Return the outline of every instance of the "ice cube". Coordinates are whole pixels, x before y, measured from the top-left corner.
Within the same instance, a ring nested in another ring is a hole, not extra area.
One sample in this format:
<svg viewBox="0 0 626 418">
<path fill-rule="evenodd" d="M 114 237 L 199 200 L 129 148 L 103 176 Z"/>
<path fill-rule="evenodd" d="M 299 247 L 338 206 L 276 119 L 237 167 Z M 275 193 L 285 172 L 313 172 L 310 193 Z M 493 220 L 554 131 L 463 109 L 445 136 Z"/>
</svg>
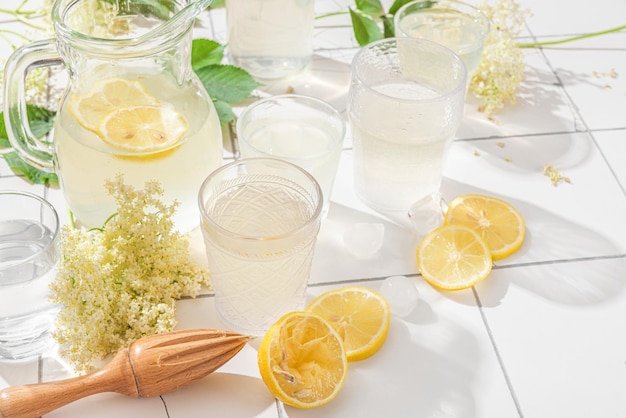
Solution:
<svg viewBox="0 0 626 418">
<path fill-rule="evenodd" d="M 343 237 L 345 247 L 349 254 L 358 259 L 366 260 L 376 256 L 380 250 L 383 244 L 385 227 L 380 223 L 366 223 L 364 222 L 355 224 L 344 232 Z"/>
<path fill-rule="evenodd" d="M 392 276 L 385 279 L 382 284 L 379 293 L 385 297 L 390 305 L 391 313 L 399 317 L 404 317 L 410 314 L 416 307 L 419 301 L 419 293 L 417 288 L 415 279 L 404 276 Z"/>
<path fill-rule="evenodd" d="M 420 239 L 425 236 L 432 230 L 442 225 L 446 208 L 445 202 L 439 193 L 434 193 L 427 196 L 414 203 L 410 209 L 408 215 L 414 231 Z"/>
</svg>

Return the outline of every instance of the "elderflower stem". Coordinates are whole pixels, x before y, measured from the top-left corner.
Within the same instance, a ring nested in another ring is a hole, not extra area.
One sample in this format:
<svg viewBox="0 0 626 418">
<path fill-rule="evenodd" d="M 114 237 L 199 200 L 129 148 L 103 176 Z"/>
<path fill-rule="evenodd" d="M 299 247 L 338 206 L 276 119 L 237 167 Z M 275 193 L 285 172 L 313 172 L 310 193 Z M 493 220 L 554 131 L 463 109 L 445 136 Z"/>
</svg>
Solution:
<svg viewBox="0 0 626 418">
<path fill-rule="evenodd" d="M 348 12 L 346 11 L 339 11 L 337 12 L 333 12 L 321 15 L 318 15 L 314 18 L 316 19 L 320 19 L 335 16 L 348 14 Z"/>
<path fill-rule="evenodd" d="M 31 39 L 27 36 L 19 32 L 6 29 L 1 29 L 0 31 L 0 35 L 7 34 L 16 36 L 26 41 L 31 41 Z"/>
<path fill-rule="evenodd" d="M 16 20 L 25 25 L 33 28 L 37 30 L 46 30 L 45 27 L 32 22 L 31 18 L 36 17 L 41 17 L 45 16 L 39 11 L 35 10 L 22 10 L 29 0 L 23 0 L 21 4 L 15 9 L 0 8 L 0 14 L 7 14 L 14 17 Z"/>
<path fill-rule="evenodd" d="M 517 45 L 520 48 L 532 48 L 536 47 L 552 45 L 556 45 L 578 40 L 583 39 L 589 38 L 602 35 L 621 31 L 626 29 L 626 25 L 623 25 L 610 29 L 581 35 L 562 39 L 553 41 L 538 42 L 530 43 L 521 43 Z"/>
</svg>

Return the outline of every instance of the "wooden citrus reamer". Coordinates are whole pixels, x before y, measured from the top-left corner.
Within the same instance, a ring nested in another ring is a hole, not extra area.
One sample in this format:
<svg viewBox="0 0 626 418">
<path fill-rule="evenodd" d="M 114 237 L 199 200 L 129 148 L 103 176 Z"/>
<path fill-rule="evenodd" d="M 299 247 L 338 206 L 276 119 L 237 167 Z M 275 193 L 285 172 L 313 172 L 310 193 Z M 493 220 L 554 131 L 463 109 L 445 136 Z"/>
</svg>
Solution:
<svg viewBox="0 0 626 418">
<path fill-rule="evenodd" d="M 59 381 L 11 387 L 0 391 L 0 418 L 36 418 L 82 398 L 102 392 L 114 392 L 133 397 L 154 397 L 177 389 L 204 377 L 217 369 L 237 354 L 252 337 L 245 336 L 232 332 L 213 329 L 189 329 L 154 335 L 142 338 L 134 342 L 126 349 L 119 351 L 109 364 L 98 370 L 86 375 Z"/>
</svg>

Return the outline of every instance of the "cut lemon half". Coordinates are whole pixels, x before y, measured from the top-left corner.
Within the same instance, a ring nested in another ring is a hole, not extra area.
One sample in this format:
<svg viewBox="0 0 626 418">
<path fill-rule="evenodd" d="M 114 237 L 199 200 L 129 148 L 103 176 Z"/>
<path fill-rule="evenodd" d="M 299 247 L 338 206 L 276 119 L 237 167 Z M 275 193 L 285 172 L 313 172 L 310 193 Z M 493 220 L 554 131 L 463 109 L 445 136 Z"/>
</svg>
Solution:
<svg viewBox="0 0 626 418">
<path fill-rule="evenodd" d="M 169 148 L 178 142 L 185 134 L 187 130 L 187 123 L 184 117 L 171 106 L 132 106 L 119 108 L 106 115 L 101 123 L 99 130 L 103 140 L 111 145 L 124 150 L 136 152 L 146 152 Z"/>
<path fill-rule="evenodd" d="M 375 354 L 382 346 L 386 339 L 390 323 L 390 308 L 388 302 L 383 296 L 368 288 L 359 286 L 349 286 L 323 293 L 314 299 L 307 308 L 308 311 L 319 315 L 328 321 L 342 338 L 348 361 L 363 360 Z"/>
<path fill-rule="evenodd" d="M 419 244 L 416 255 L 418 268 L 424 279 L 437 288 L 447 290 L 456 290 L 468 288 L 485 279 L 491 271 L 492 265 L 492 259 L 489 249 L 483 239 L 474 231 L 468 227 L 457 225 L 445 225 L 431 231 Z"/>
<path fill-rule="evenodd" d="M 524 240 L 525 234 L 525 223 L 520 213 L 508 202 L 492 197 L 475 194 L 467 194 L 456 197 L 450 204 L 447 210 L 444 222 L 446 224 L 461 225 L 469 227 L 479 234 L 489 247 L 493 260 L 499 260 L 512 254 L 520 248 Z"/>
<path fill-rule="evenodd" d="M 159 101 L 151 95 L 139 81 L 116 78 L 112 78 L 97 82 L 85 96 L 73 95 L 70 103 L 69 109 L 74 118 L 84 127 L 97 133 L 101 122 L 104 116 L 117 108 L 122 107 L 145 105 L 158 105 Z"/>
<path fill-rule="evenodd" d="M 314 314 L 302 312 L 292 312 L 283 316 L 268 330 L 259 347 L 258 354 L 258 364 L 261 376 L 269 391 L 279 400 L 286 404 L 301 408 L 311 408 L 323 405 L 334 399 L 343 385 L 347 374 L 347 361 L 341 338 L 327 321 Z"/>
</svg>

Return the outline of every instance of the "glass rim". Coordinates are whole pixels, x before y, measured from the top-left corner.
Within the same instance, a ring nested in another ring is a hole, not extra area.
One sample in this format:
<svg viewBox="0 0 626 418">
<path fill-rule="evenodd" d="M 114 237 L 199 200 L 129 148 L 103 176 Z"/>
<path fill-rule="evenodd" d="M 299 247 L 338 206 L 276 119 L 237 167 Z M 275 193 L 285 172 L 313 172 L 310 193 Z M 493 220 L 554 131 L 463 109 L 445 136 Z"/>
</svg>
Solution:
<svg viewBox="0 0 626 418">
<path fill-rule="evenodd" d="M 250 242 L 254 242 L 277 241 L 285 239 L 308 229 L 313 225 L 320 222 L 324 203 L 324 196 L 320 186 L 316 179 L 306 170 L 299 166 L 290 162 L 278 158 L 268 157 L 250 157 L 248 158 L 240 158 L 224 165 L 216 169 L 211 173 L 207 177 L 201 184 L 198 195 L 198 204 L 202 221 L 207 222 L 221 234 L 227 236 L 232 239 L 243 240 Z M 269 162 L 273 164 L 290 168 L 295 170 L 304 175 L 311 183 L 315 192 L 317 199 L 314 210 L 306 221 L 301 225 L 284 233 L 267 237 L 258 237 L 236 233 L 226 228 L 215 222 L 213 218 L 207 213 L 206 206 L 206 190 L 209 189 L 208 184 L 216 177 L 222 173 L 232 168 L 246 164 L 251 162 Z"/>
<path fill-rule="evenodd" d="M 394 15 L 394 26 L 396 29 L 400 28 L 399 23 L 404 13 L 409 9 L 421 3 L 428 3 L 433 5 L 418 10 L 427 10 L 435 8 L 449 9 L 448 5 L 454 6 L 455 5 L 459 5 L 475 12 L 477 14 L 471 16 L 475 18 L 479 17 L 484 25 L 482 25 L 484 28 L 482 35 L 486 36 L 489 32 L 491 27 L 491 22 L 488 16 L 478 7 L 460 0 L 416 0 L 406 3 L 398 9 Z"/>
<path fill-rule="evenodd" d="M 113 38 L 107 38 L 88 35 L 68 25 L 67 20 L 73 8 L 85 0 L 55 0 L 51 10 L 51 17 L 55 35 L 75 49 L 95 54 L 118 56 L 129 56 L 129 49 L 142 47 L 134 53 L 141 56 L 160 50 L 164 50 L 178 43 L 180 38 L 192 29 L 195 19 L 189 16 L 196 17 L 194 13 L 209 5 L 214 0 L 170 0 L 172 5 L 176 6 L 168 20 L 162 20 L 160 24 L 151 28 L 146 32 L 136 36 Z"/>
<path fill-rule="evenodd" d="M 449 100 L 449 98 L 461 93 L 464 95 L 466 90 L 467 76 L 467 69 L 462 59 L 451 49 L 438 43 L 426 39 L 407 37 L 388 37 L 372 42 L 359 49 L 352 61 L 351 66 L 353 85 L 355 80 L 371 94 L 375 96 L 391 99 L 395 102 L 411 103 L 415 104 L 422 103 L 432 103 Z M 407 43 L 422 44 L 427 46 L 432 50 L 438 50 L 451 57 L 453 61 L 457 63 L 462 73 L 454 87 L 446 90 L 442 92 L 435 97 L 429 98 L 403 98 L 386 94 L 375 89 L 368 83 L 364 81 L 358 69 L 359 60 L 365 54 L 383 44 L 390 44 Z"/>
<path fill-rule="evenodd" d="M 267 97 L 256 101 L 247 106 L 238 117 L 236 124 L 237 139 L 244 142 L 256 151 L 270 158 L 285 158 L 294 161 L 309 161 L 334 151 L 336 147 L 343 144 L 347 130 L 347 125 L 339 110 L 329 103 L 321 99 L 315 97 L 290 93 L 288 94 L 283 94 Z M 250 143 L 244 134 L 244 130 L 242 125 L 246 116 L 256 108 L 266 103 L 279 101 L 284 99 L 305 101 L 319 106 L 319 108 L 312 108 L 316 111 L 323 112 L 325 108 L 339 123 L 337 138 L 334 140 L 332 150 L 305 157 L 295 157 L 287 155 L 277 154 L 272 154 Z"/>
<path fill-rule="evenodd" d="M 30 262 L 39 257 L 43 253 L 47 252 L 49 248 L 56 245 L 60 230 L 60 219 L 58 213 L 52 204 L 44 198 L 31 192 L 16 190 L 0 190 L 0 200 L 5 196 L 17 196 L 35 200 L 39 202 L 44 207 L 49 210 L 52 215 L 52 218 L 54 222 L 54 228 L 51 229 L 52 233 L 52 239 L 45 245 L 36 252 L 32 254 L 28 257 L 8 266 L 10 269 Z"/>
</svg>

